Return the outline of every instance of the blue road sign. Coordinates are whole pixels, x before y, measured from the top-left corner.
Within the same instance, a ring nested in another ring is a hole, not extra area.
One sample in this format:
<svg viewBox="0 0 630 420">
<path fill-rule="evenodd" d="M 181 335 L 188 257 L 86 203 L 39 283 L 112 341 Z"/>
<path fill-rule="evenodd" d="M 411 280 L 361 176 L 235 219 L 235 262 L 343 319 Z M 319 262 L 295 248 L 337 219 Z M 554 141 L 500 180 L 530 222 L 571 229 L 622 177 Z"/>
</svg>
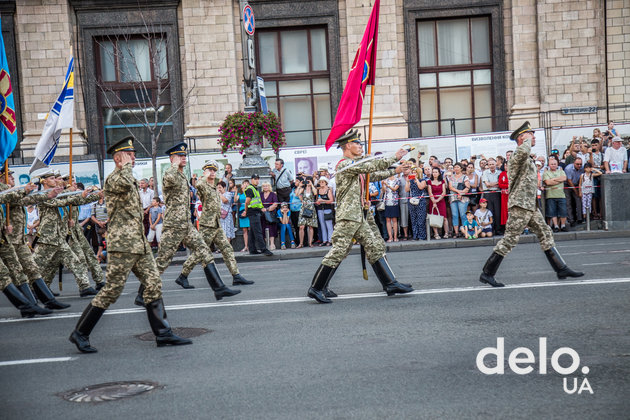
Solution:
<svg viewBox="0 0 630 420">
<path fill-rule="evenodd" d="M 248 3 L 243 9 L 243 25 L 245 30 L 248 35 L 253 36 L 255 29 L 255 23 L 254 14 L 253 10 Z"/>
</svg>

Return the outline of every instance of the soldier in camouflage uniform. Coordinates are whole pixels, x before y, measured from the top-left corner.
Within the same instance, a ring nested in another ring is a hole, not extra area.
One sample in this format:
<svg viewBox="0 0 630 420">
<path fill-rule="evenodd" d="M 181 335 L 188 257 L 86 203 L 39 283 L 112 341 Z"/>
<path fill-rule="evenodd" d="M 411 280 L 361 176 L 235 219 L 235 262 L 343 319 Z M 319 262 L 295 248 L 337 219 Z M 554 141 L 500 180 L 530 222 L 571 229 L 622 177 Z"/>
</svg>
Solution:
<svg viewBox="0 0 630 420">
<path fill-rule="evenodd" d="M 41 308 L 35 304 L 28 298 L 21 291 L 12 281 L 10 271 L 0 258 L 0 289 L 15 307 L 20 310 L 22 317 L 32 317 L 36 315 L 47 315 L 53 312 L 49 309 Z M 4 204 L 21 200 L 25 193 L 29 193 L 36 187 L 32 184 L 28 184 L 23 190 L 16 190 L 0 194 L 0 204 Z M 6 221 L 4 217 L 4 212 L 0 212 L 0 250 L 4 250 L 8 247 L 12 247 L 6 236 L 12 232 L 12 226 L 6 225 Z"/>
<path fill-rule="evenodd" d="M 89 200 L 87 190 L 82 193 L 55 199 L 44 202 L 39 205 L 40 223 L 38 230 L 38 243 L 35 253 L 34 259 L 41 272 L 46 283 L 49 287 L 56 272 L 61 264 L 68 268 L 74 275 L 79 288 L 81 297 L 96 295 L 96 290 L 90 286 L 86 267 L 81 262 L 76 254 L 72 251 L 67 242 L 69 233 L 67 217 L 69 210 L 67 206 L 72 205 L 80 205 Z M 45 188 L 53 188 L 59 185 L 55 176 L 48 174 L 43 174 L 40 181 Z"/>
<path fill-rule="evenodd" d="M 216 171 L 218 170 L 218 163 L 214 161 L 207 161 L 203 167 L 204 174 L 196 184 L 197 192 L 203 206 L 203 211 L 199 222 L 200 232 L 208 248 L 213 244 L 219 249 L 223 256 L 225 263 L 233 277 L 233 285 L 248 285 L 255 282 L 245 279 L 240 273 L 234 255 L 233 249 L 228 241 L 219 221 L 220 215 L 221 202 L 215 186 Z M 202 261 L 194 259 L 191 254 L 183 265 L 182 272 L 175 282 L 184 288 L 194 288 L 194 286 L 189 285 L 187 277 L 196 265 Z"/>
<path fill-rule="evenodd" d="M 12 227 L 12 231 L 6 234 L 6 246 L 0 247 L 0 254 L 10 272 L 14 282 L 31 303 L 37 303 L 31 291 L 31 286 L 40 300 L 48 309 L 65 309 L 71 305 L 58 302 L 44 281 L 34 260 L 25 235 L 26 217 L 25 206 L 45 201 L 56 196 L 62 189 L 55 189 L 46 194 L 34 194 L 26 195 L 26 189 L 19 190 L 23 197 L 5 204 L 9 213 L 9 223 Z M 9 184 L 0 183 L 0 190 L 5 190 L 14 186 L 13 172 L 9 171 Z M 5 179 L 3 173 L 1 180 Z"/>
<path fill-rule="evenodd" d="M 80 261 L 86 265 L 92 276 L 93 281 L 95 282 L 97 292 L 105 285 L 103 272 L 92 247 L 88 242 L 78 221 L 79 213 L 79 209 L 77 208 L 71 211 L 72 223 L 69 229 L 70 233 L 70 237 L 69 244 L 74 253 L 78 256 Z M 88 196 L 96 199 L 92 201 L 98 201 L 98 194 L 93 193 Z M 73 187 L 76 188 L 76 183 L 73 183 Z"/>
<path fill-rule="evenodd" d="M 127 137 L 117 142 L 108 149 L 108 153 L 112 154 L 116 168 L 106 179 L 104 188 L 105 200 L 109 217 L 107 244 L 108 248 L 107 280 L 105 285 L 84 311 L 69 339 L 76 345 L 78 350 L 85 353 L 93 353 L 97 351 L 89 342 L 89 335 L 107 308 L 116 301 L 122 292 L 129 273 L 133 272 L 144 287 L 144 300 L 148 318 L 158 346 L 192 344 L 191 340 L 174 335 L 168 322 L 162 298 L 162 282 L 152 254 L 150 245 L 145 238 L 143 222 L 144 214 L 136 180 L 133 176 L 132 169 L 135 162 L 135 150 L 133 146 L 133 137 Z"/>
<path fill-rule="evenodd" d="M 168 267 L 181 242 L 193 252 L 190 256 L 194 261 L 202 261 L 204 268 L 204 273 L 209 284 L 213 291 L 217 300 L 238 294 L 241 290 L 229 289 L 223 282 L 216 268 L 212 254 L 199 232 L 193 227 L 190 216 L 190 186 L 183 171 L 187 162 L 187 144 L 182 142 L 167 150 L 166 154 L 170 157 L 171 165 L 164 174 L 162 182 L 166 209 L 163 224 L 163 231 L 156 260 L 160 274 Z M 141 288 L 136 299 L 136 304 L 141 305 Z"/>
<path fill-rule="evenodd" d="M 393 164 L 400 160 L 408 151 L 402 149 L 398 150 L 395 157 L 388 158 L 382 157 L 371 159 L 361 159 L 363 152 L 362 144 L 357 131 L 353 130 L 336 141 L 343 150 L 344 158 L 337 164 L 336 173 L 337 195 L 336 218 L 337 223 L 332 237 L 333 247 L 324 258 L 313 279 L 311 286 L 308 291 L 308 296 L 321 303 L 332 303 L 330 299 L 324 295 L 324 291 L 338 266 L 348 254 L 353 238 L 365 247 L 367 258 L 383 287 L 388 295 L 407 293 L 413 291 L 413 289 L 396 281 L 395 277 L 385 258 L 384 249 L 375 237 L 373 231 L 365 217 L 363 210 L 366 200 L 364 196 L 365 192 L 365 174 L 373 172 L 386 170 Z M 400 173 L 405 166 L 401 165 L 395 169 L 391 169 L 389 174 Z"/>
<path fill-rule="evenodd" d="M 494 277 L 503 259 L 518 243 L 520 235 L 526 227 L 536 234 L 541 247 L 559 279 L 564 279 L 568 277 L 580 277 L 585 274 L 579 272 L 575 272 L 568 267 L 555 247 L 552 231 L 536 206 L 537 182 L 537 168 L 530 155 L 531 149 L 535 144 L 535 136 L 529 122 L 525 123 L 511 134 L 510 139 L 517 142 L 517 147 L 508 162 L 508 170 L 509 190 L 508 207 L 509 213 L 504 237 L 498 242 L 489 258 L 485 264 L 479 280 L 494 287 L 501 287 L 505 285 L 495 281 Z"/>
</svg>

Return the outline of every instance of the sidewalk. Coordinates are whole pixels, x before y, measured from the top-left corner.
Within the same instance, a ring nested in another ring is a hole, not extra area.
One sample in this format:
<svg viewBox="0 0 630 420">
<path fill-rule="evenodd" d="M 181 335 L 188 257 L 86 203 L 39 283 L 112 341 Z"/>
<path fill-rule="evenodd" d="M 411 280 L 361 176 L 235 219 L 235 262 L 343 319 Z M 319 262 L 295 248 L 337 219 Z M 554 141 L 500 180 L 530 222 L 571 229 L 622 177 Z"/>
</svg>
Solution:
<svg viewBox="0 0 630 420">
<path fill-rule="evenodd" d="M 394 243 L 387 243 L 387 252 L 414 251 L 434 249 L 466 248 L 480 246 L 494 246 L 503 236 L 489 238 L 482 238 L 474 240 L 458 239 L 446 239 L 423 241 L 402 241 Z M 270 257 L 262 255 L 252 255 L 248 253 L 234 252 L 237 262 L 290 260 L 308 258 L 322 258 L 332 247 L 314 247 L 310 248 L 279 250 L 273 251 L 274 255 Z M 553 234 L 555 241 L 560 242 L 584 239 L 605 239 L 623 237 L 630 237 L 630 230 L 613 231 L 596 230 L 592 231 L 583 231 L 561 232 Z M 180 266 L 186 260 L 187 256 L 186 252 L 177 252 L 171 264 Z M 519 243 L 531 243 L 538 242 L 534 234 L 521 235 Z M 221 253 L 213 253 L 215 261 L 222 263 L 223 259 Z M 354 245 L 350 254 L 360 254 L 360 246 Z"/>
</svg>

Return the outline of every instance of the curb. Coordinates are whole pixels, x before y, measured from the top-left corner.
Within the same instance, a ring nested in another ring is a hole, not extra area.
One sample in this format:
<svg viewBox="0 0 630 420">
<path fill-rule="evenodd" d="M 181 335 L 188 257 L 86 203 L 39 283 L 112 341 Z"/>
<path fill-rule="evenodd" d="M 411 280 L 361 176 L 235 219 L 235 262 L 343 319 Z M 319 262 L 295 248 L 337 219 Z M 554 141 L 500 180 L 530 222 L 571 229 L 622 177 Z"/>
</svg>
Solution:
<svg viewBox="0 0 630 420">
<path fill-rule="evenodd" d="M 502 237 L 494 237 L 492 238 L 482 238 L 474 240 L 456 239 L 421 241 L 406 241 L 395 243 L 388 243 L 386 248 L 388 253 L 395 252 L 461 248 L 466 248 L 496 245 Z M 273 251 L 274 255 L 270 257 L 262 255 L 251 255 L 243 253 L 235 253 L 236 261 L 241 262 L 279 261 L 308 258 L 322 258 L 329 251 L 330 247 L 308 248 L 280 250 Z M 597 230 L 599 231 L 585 231 L 561 232 L 553 234 L 555 241 L 560 242 L 571 241 L 581 239 L 622 238 L 630 237 L 630 230 L 610 231 Z M 170 265 L 182 265 L 188 256 L 178 251 Z M 538 242 L 534 234 L 520 236 L 519 243 L 533 243 Z M 360 253 L 359 245 L 354 245 L 350 253 L 351 255 Z M 223 255 L 214 253 L 215 262 L 223 262 Z"/>
</svg>

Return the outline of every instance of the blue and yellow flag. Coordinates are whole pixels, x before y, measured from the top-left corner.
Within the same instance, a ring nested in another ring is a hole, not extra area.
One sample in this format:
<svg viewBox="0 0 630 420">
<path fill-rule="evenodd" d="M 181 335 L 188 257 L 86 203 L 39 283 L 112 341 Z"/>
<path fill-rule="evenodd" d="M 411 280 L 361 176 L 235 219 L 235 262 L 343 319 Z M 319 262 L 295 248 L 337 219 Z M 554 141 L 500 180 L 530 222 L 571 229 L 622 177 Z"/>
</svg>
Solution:
<svg viewBox="0 0 630 420">
<path fill-rule="evenodd" d="M 17 143 L 16 115 L 11 81 L 4 42 L 0 29 L 0 162 L 5 162 L 15 148 Z"/>
<path fill-rule="evenodd" d="M 71 58 L 67 70 L 63 87 L 61 92 L 48 115 L 43 131 L 35 151 L 35 159 L 30 169 L 30 173 L 38 169 L 48 167 L 52 161 L 62 133 L 62 128 L 73 128 L 74 108 L 74 71 L 73 58 Z"/>
</svg>

